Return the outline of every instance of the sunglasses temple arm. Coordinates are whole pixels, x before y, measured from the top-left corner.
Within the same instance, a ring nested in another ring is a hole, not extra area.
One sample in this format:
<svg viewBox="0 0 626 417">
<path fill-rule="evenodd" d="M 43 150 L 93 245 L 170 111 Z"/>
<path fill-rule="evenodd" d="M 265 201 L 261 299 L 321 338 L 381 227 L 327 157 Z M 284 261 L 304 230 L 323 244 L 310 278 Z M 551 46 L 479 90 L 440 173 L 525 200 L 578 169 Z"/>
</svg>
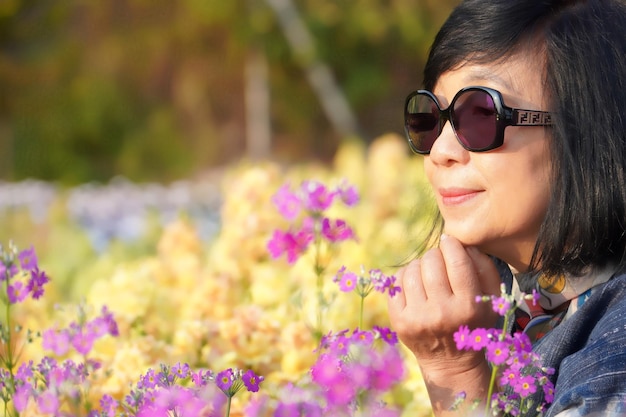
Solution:
<svg viewBox="0 0 626 417">
<path fill-rule="evenodd" d="M 547 126 L 552 124 L 552 117 L 551 113 L 543 111 L 528 110 L 520 109 L 512 109 L 511 120 L 514 126 Z"/>
</svg>

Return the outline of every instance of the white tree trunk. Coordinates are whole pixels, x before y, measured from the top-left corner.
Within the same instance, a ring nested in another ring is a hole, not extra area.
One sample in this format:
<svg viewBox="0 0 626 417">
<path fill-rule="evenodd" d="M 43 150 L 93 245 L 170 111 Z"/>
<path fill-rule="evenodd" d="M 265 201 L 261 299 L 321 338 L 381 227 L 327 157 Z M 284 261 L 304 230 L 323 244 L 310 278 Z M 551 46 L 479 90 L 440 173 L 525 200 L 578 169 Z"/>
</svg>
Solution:
<svg viewBox="0 0 626 417">
<path fill-rule="evenodd" d="M 338 85 L 332 72 L 328 66 L 317 57 L 314 42 L 310 33 L 300 16 L 298 11 L 291 0 L 266 0 L 276 15 L 297 62 L 303 67 L 309 82 L 318 98 L 326 115 L 337 132 L 344 137 L 351 136 L 358 134 L 358 125 L 357 120 L 342 90 Z"/>
</svg>

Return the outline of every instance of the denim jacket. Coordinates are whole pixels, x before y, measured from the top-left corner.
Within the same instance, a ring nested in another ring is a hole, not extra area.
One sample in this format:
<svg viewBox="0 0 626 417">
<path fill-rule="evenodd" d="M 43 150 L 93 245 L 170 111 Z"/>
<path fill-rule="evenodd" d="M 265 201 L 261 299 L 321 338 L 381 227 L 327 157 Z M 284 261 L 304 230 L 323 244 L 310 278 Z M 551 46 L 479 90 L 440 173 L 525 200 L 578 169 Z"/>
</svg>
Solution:
<svg viewBox="0 0 626 417">
<path fill-rule="evenodd" d="M 554 400 L 545 413 L 545 417 L 612 416 L 626 416 L 626 274 L 621 274 L 598 286 L 576 313 L 549 332 L 535 343 L 533 350 L 541 355 L 543 366 L 555 368 L 555 373 L 551 377 L 555 387 L 555 395 Z M 497 265 L 506 284 L 510 286 L 511 274 L 504 271 L 503 265 Z M 544 402 L 539 389 L 535 401 Z"/>
</svg>

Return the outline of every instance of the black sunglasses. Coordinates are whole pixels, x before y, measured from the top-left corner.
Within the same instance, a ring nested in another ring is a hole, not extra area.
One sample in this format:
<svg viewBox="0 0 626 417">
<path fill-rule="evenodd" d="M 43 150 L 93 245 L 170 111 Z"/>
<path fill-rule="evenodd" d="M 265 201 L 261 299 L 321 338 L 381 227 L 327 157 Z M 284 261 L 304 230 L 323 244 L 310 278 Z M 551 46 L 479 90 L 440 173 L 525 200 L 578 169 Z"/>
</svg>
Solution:
<svg viewBox="0 0 626 417">
<path fill-rule="evenodd" d="M 455 95 L 448 108 L 442 110 L 436 97 L 428 90 L 419 90 L 412 93 L 407 97 L 404 110 L 405 118 L 405 129 L 410 148 L 415 152 L 421 154 L 429 154 L 434 143 L 441 133 L 446 121 L 449 120 L 459 142 L 465 149 L 475 152 L 481 152 L 494 149 L 502 145 L 504 140 L 504 131 L 507 126 L 549 126 L 553 123 L 550 112 L 518 109 L 509 107 L 504 104 L 502 96 L 498 91 L 487 87 L 471 86 L 462 89 Z"/>
</svg>

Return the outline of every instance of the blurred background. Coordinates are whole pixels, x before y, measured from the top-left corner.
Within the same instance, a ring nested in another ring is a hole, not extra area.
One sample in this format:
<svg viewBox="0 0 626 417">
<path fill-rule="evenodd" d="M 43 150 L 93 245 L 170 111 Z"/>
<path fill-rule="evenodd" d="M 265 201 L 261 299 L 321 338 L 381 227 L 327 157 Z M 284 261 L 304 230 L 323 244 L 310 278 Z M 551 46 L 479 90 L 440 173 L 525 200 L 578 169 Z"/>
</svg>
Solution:
<svg viewBox="0 0 626 417">
<path fill-rule="evenodd" d="M 402 136 L 402 109 L 406 95 L 420 86 L 422 69 L 432 39 L 457 0 L 0 0 L 0 245 L 12 241 L 22 248 L 35 245 L 46 267 L 70 287 L 78 276 L 107 276 L 116 264 L 154 253 L 164 226 L 183 216 L 192 222 L 202 242 L 211 242 L 222 229 L 225 193 L 233 192 L 233 180 L 225 174 L 241 165 L 269 161 L 285 168 L 314 164 L 330 167 L 343 146 L 354 146 L 363 154 L 377 138 L 395 132 L 398 152 L 409 154 Z M 379 178 L 406 177 L 407 164 L 396 161 L 385 165 L 350 168 L 355 172 L 374 170 Z M 265 202 L 269 203 L 272 190 L 267 189 Z M 386 158 L 384 149 L 377 158 Z"/>
<path fill-rule="evenodd" d="M 422 158 L 410 154 L 403 136 L 403 103 L 408 93 L 420 87 L 427 50 L 437 30 L 458 0 L 0 0 L 0 253 L 13 241 L 19 249 L 35 247 L 41 268 L 52 278 L 43 302 L 19 309 L 26 328 L 45 329 L 64 312 L 56 306 L 80 303 L 109 306 L 125 329 L 125 339 L 106 348 L 110 357 L 102 369 L 112 373 L 108 388 L 121 396 L 143 367 L 166 358 L 199 365 L 251 367 L 278 378 L 298 376 L 310 367 L 312 345 L 304 312 L 296 322 L 292 313 L 318 301 L 309 295 L 317 279 L 306 256 L 297 266 L 269 258 L 266 242 L 276 229 L 290 227 L 271 203 L 273 194 L 288 180 L 295 187 L 305 178 L 336 184 L 344 178 L 360 189 L 361 202 L 349 212 L 336 209 L 331 216 L 345 219 L 356 231 L 358 242 L 346 242 L 334 258 L 328 255 L 328 286 L 336 290 L 330 277 L 340 264 L 392 269 L 414 252 L 434 208 L 422 172 Z M 394 401 L 404 406 L 406 416 L 431 415 L 417 368 L 413 366 L 409 382 Z M 358 303 L 338 296 L 337 306 L 326 319 L 325 328 L 336 330 L 356 325 Z M 386 325 L 386 299 L 369 297 L 366 323 Z M 0 308 L 0 324 L 8 315 L 8 308 Z"/>
<path fill-rule="evenodd" d="M 0 181 L 39 179 L 67 186 L 96 181 L 105 182 L 119 176 L 133 182 L 154 181 L 165 183 L 191 177 L 244 158 L 275 160 L 290 163 L 331 158 L 341 141 L 356 140 L 366 143 L 386 132 L 402 133 L 402 104 L 407 93 L 419 86 L 424 59 L 433 35 L 458 0 L 86 0 L 1 0 L 0 5 Z"/>
</svg>

